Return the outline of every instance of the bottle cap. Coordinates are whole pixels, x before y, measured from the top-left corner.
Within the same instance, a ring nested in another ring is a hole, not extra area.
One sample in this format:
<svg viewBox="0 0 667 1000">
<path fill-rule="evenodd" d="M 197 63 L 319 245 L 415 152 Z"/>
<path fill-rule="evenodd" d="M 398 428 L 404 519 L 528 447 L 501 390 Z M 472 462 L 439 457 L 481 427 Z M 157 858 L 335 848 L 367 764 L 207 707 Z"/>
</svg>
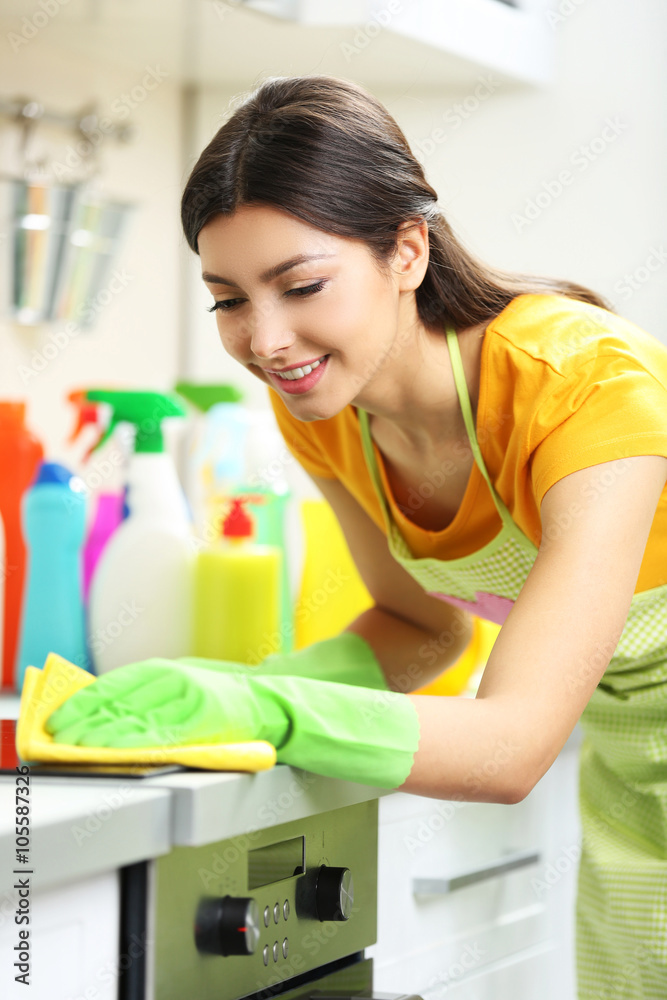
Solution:
<svg viewBox="0 0 667 1000">
<path fill-rule="evenodd" d="M 248 501 L 249 497 L 235 497 L 231 499 L 231 508 L 223 520 L 222 533 L 223 537 L 228 538 L 251 538 L 254 532 L 254 525 L 251 517 L 244 508 L 244 504 Z"/>
<path fill-rule="evenodd" d="M 74 473 L 61 464 L 53 462 L 42 462 L 39 467 L 33 485 L 55 484 L 53 483 L 69 485 L 74 475 Z"/>
</svg>

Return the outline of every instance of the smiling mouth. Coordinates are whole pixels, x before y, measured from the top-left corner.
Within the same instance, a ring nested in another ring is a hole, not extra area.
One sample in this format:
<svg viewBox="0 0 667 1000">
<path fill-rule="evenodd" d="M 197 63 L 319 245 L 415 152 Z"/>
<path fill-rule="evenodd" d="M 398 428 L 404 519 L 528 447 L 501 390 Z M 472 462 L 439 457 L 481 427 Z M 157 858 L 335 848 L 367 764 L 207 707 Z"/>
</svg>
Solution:
<svg viewBox="0 0 667 1000">
<path fill-rule="evenodd" d="M 276 376 L 284 380 L 297 380 L 303 378 L 320 365 L 329 355 L 324 355 L 312 363 L 281 371 L 275 371 L 268 369 L 263 369 L 268 373 Z"/>
</svg>

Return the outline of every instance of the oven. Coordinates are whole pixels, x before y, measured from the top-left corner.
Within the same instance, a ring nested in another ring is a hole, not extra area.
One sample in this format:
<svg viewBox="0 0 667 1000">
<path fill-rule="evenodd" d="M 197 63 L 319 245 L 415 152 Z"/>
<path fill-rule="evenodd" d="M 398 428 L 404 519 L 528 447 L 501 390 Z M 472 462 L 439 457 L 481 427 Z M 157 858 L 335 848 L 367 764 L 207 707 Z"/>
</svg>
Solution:
<svg viewBox="0 0 667 1000">
<path fill-rule="evenodd" d="M 373 996 L 372 960 L 364 957 L 364 949 L 377 941 L 377 852 L 378 802 L 373 799 L 197 847 L 175 847 L 168 855 L 122 869 L 122 922 L 121 956 L 127 956 L 119 983 L 119 1000 L 221 1000 L 317 997 Z"/>
</svg>

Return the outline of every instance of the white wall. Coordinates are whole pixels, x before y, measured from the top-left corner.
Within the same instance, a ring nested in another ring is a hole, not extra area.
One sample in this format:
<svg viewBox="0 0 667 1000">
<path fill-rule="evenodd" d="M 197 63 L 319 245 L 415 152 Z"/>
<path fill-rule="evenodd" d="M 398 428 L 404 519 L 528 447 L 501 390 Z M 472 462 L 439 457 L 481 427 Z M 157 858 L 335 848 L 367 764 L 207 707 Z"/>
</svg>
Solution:
<svg viewBox="0 0 667 1000">
<path fill-rule="evenodd" d="M 661 259 L 667 228 L 667 133 L 664 126 L 667 101 L 667 63 L 664 58 L 667 9 L 656 0 L 639 0 L 630 7 L 622 0 L 554 0 L 549 18 L 556 48 L 557 78 L 548 89 L 519 85 L 479 70 L 480 87 L 420 89 L 420 67 L 415 64 L 409 85 L 374 90 L 398 121 L 437 192 L 441 208 L 468 247 L 487 262 L 503 268 L 562 277 L 583 283 L 603 294 L 619 312 L 667 342 L 667 257 Z M 193 376 L 237 377 L 260 406 L 264 388 L 224 356 L 216 339 L 214 318 L 203 313 L 210 297 L 200 286 L 197 260 L 189 263 L 193 279 L 192 330 L 187 349 L 188 372 Z M 188 163 L 192 163 L 222 122 L 232 97 L 251 88 L 253 80 L 239 80 L 238 88 L 201 88 Z M 296 65 L 290 63 L 284 74 L 328 72 L 327 36 Z M 350 77 L 364 75 L 363 52 L 350 67 Z M 623 276 L 634 273 L 634 291 Z"/>
<path fill-rule="evenodd" d="M 66 324 L 27 327 L 0 320 L 0 398 L 27 398 L 29 424 L 46 444 L 48 457 L 76 466 L 83 449 L 65 444 L 75 417 L 65 398 L 70 390 L 95 384 L 171 388 L 176 377 L 178 364 L 180 223 L 178 213 L 181 178 L 180 82 L 165 63 L 159 69 L 168 76 L 135 105 L 125 122 L 135 127 L 135 139 L 126 146 L 107 138 L 102 148 L 103 184 L 109 195 L 135 202 L 137 207 L 115 267 L 125 273 L 125 285 L 99 313 L 98 323 L 91 331 L 78 333 L 38 372 L 32 369 L 42 367 L 37 357 Z M 48 26 L 15 52 L 7 42 L 7 27 L 20 25 L 19 17 L 3 25 L 3 56 L 0 62 L 0 95 L 6 99 L 21 95 L 39 100 L 50 110 L 67 113 L 79 110 L 87 101 L 96 99 L 100 113 L 113 115 L 112 103 L 140 84 L 146 72 L 146 63 L 131 64 L 82 53 L 73 54 L 53 40 Z M 37 130 L 35 146 L 51 161 L 65 162 L 68 145 L 76 143 L 76 137 L 51 127 Z M 4 169 L 13 171 L 19 166 L 17 129 L 5 119 L 0 120 L 0 149 Z M 2 237 L 7 238 L 7 225 L 3 219 Z"/>
<path fill-rule="evenodd" d="M 469 66 L 462 87 L 454 85 L 462 60 L 454 60 L 441 89 L 421 87 L 422 65 L 415 57 L 414 43 L 406 44 L 406 61 L 396 68 L 402 84 L 375 90 L 400 123 L 439 195 L 440 205 L 463 240 L 483 259 L 502 267 L 563 276 L 588 284 L 606 295 L 621 313 L 667 341 L 667 284 L 661 255 L 667 220 L 665 104 L 667 69 L 662 52 L 667 10 L 659 0 L 639 0 L 630 7 L 622 0 L 552 0 L 552 28 L 558 69 L 553 86 L 543 89 L 491 77 L 480 66 L 478 76 L 488 84 L 471 86 Z M 182 160 L 182 64 L 164 54 L 173 51 L 163 38 L 153 53 L 151 21 L 119 22 L 129 44 L 67 49 L 67 40 L 93 10 L 74 3 L 15 52 L 6 33 L 20 26 L 21 4 L 0 20 L 5 52 L 0 67 L 0 97 L 33 96 L 54 110 L 73 111 L 95 98 L 102 113 L 141 80 L 147 65 L 158 61 L 168 77 L 133 110 L 129 120 L 138 133 L 127 147 L 106 140 L 102 151 L 103 179 L 109 193 L 139 205 L 118 263 L 132 279 L 100 314 L 96 328 L 75 338 L 41 371 L 26 379 L 25 371 L 55 331 L 52 327 L 27 328 L 0 321 L 0 398 L 27 397 L 31 423 L 44 439 L 52 458 L 73 459 L 81 453 L 65 446 L 73 417 L 62 400 L 70 389 L 100 381 L 168 388 L 179 374 L 208 381 L 232 380 L 245 389 L 251 407 L 266 408 L 265 387 L 227 359 L 217 340 L 214 318 L 204 311 L 209 299 L 199 279 L 198 260 L 184 248 L 178 220 L 179 197 L 188 168 L 219 125 L 232 97 L 251 88 L 255 80 L 243 78 L 233 85 L 200 87 L 189 107 L 189 154 Z M 300 57 L 283 59 L 275 46 L 265 54 L 266 73 L 341 72 L 340 33 L 313 32 Z M 345 65 L 348 75 L 363 82 L 373 77 L 388 37 L 384 31 Z M 37 142 L 49 158 L 61 160 L 72 138 L 51 128 L 38 131 Z M 17 130 L 5 119 L 0 121 L 0 150 L 5 168 L 16 168 Z M 598 141 L 585 170 L 576 151 L 602 135 L 607 118 L 619 122 L 618 135 Z M 233 45 L 235 9 L 231 4 L 222 24 L 225 46 Z M 191 283 L 181 324 L 179 282 L 182 263 Z M 178 9 L 165 10 L 165 32 L 176 33 Z M 539 199 L 534 219 L 526 219 L 527 202 Z M 572 182 L 558 190 L 558 177 L 566 169 Z M 257 33 L 256 44 L 266 45 L 266 34 Z M 635 274 L 633 291 L 623 276 Z"/>
</svg>

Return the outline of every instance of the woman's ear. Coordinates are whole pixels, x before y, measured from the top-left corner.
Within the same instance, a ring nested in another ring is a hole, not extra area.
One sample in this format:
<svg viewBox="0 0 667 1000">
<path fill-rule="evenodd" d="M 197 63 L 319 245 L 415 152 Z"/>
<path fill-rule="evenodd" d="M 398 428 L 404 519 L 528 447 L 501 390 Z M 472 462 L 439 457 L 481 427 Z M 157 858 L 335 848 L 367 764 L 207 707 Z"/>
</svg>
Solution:
<svg viewBox="0 0 667 1000">
<path fill-rule="evenodd" d="M 395 255 L 392 264 L 392 269 L 397 278 L 399 290 L 404 291 L 415 290 L 421 285 L 428 266 L 429 256 L 429 236 L 428 225 L 425 219 L 417 218 L 400 224 L 397 230 Z"/>
</svg>

